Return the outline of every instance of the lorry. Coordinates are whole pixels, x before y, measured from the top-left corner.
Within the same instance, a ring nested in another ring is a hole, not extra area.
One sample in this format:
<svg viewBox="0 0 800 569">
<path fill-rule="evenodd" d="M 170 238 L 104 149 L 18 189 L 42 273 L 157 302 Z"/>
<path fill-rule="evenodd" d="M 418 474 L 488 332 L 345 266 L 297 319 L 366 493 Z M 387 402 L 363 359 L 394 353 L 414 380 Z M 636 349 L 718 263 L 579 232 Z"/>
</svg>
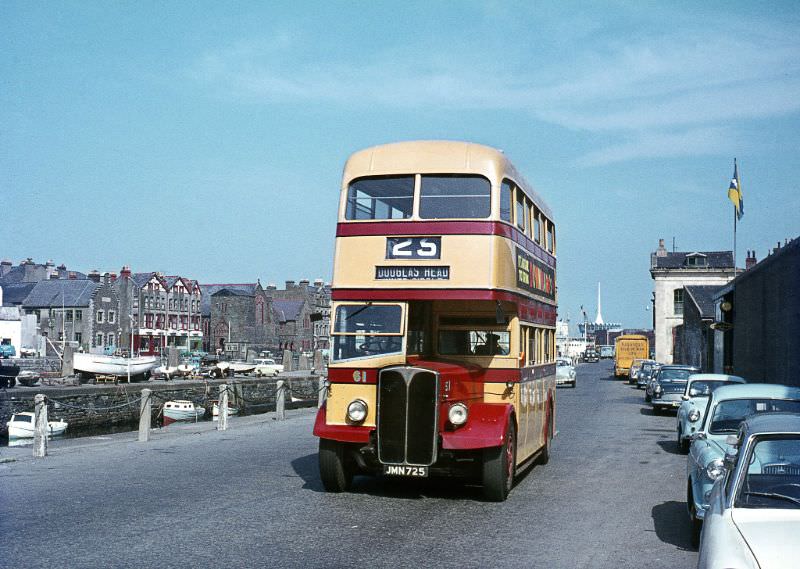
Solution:
<svg viewBox="0 0 800 569">
<path fill-rule="evenodd" d="M 649 341 L 647 337 L 642 335 L 621 335 L 615 339 L 615 376 L 619 378 L 624 378 L 629 376 L 631 364 L 636 359 L 647 359 L 649 355 Z"/>
</svg>

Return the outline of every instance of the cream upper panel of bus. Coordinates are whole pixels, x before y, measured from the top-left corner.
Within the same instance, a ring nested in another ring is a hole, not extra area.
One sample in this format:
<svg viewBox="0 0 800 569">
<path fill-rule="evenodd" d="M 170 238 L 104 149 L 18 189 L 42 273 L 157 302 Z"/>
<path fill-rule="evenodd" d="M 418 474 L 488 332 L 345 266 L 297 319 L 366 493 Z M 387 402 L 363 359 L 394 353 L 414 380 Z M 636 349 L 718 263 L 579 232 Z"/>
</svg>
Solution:
<svg viewBox="0 0 800 569">
<path fill-rule="evenodd" d="M 440 245 L 440 257 L 430 261 L 386 259 L 387 241 L 386 236 L 361 236 L 357 238 L 337 238 L 335 245 L 335 259 L 332 286 L 336 288 L 380 288 L 427 289 L 432 287 L 452 289 L 490 289 L 520 292 L 547 303 L 554 303 L 555 295 L 548 296 L 535 290 L 521 290 L 518 283 L 519 268 L 516 261 L 517 247 L 511 240 L 495 235 L 442 235 Z M 420 275 L 419 279 L 392 278 L 391 269 L 402 270 L 403 267 L 415 267 L 419 272 L 428 268 L 432 271 L 446 270 L 446 275 L 439 274 L 430 276 Z"/>
<path fill-rule="evenodd" d="M 500 150 L 475 143 L 451 141 L 407 141 L 376 146 L 359 151 L 350 156 L 344 167 L 342 190 L 340 202 L 339 221 L 346 221 L 345 216 L 348 188 L 351 181 L 358 178 L 376 176 L 427 174 L 456 174 L 481 175 L 490 180 L 493 188 L 499 188 L 502 179 L 507 178 L 517 183 L 549 219 L 553 219 L 552 212 L 545 202 Z M 493 207 L 492 219 L 499 219 L 499 208 Z M 499 199 L 493 199 L 493 203 L 499 204 Z"/>
</svg>

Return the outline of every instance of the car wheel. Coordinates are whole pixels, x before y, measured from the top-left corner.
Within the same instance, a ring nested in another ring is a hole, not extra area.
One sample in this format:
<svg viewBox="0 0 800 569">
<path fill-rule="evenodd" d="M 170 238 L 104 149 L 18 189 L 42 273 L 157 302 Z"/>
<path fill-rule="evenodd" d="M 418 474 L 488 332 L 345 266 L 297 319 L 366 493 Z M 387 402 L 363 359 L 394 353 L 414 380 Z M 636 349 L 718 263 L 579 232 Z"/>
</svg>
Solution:
<svg viewBox="0 0 800 569">
<path fill-rule="evenodd" d="M 571 384 L 571 386 L 573 389 L 576 388 L 576 380 L 573 380 Z"/>
<path fill-rule="evenodd" d="M 484 451 L 482 480 L 484 496 L 490 501 L 499 502 L 505 501 L 512 487 L 514 478 L 516 454 L 516 433 L 513 418 L 509 417 L 503 444 L 498 447 L 489 448 Z"/>
<path fill-rule="evenodd" d="M 352 467 L 347 463 L 344 451 L 344 444 L 338 441 L 324 439 L 320 439 L 318 457 L 321 480 L 326 491 L 338 493 L 342 492 L 349 488 L 352 482 L 354 473 Z"/>
<path fill-rule="evenodd" d="M 645 395 L 645 401 L 649 403 L 652 399 L 650 395 L 646 394 Z"/>
<path fill-rule="evenodd" d="M 699 547 L 701 533 L 702 531 L 702 521 L 697 516 L 693 498 L 693 494 L 691 486 L 691 480 L 689 480 L 687 494 L 687 504 L 689 512 L 691 528 L 690 527 L 691 535 L 691 545 L 696 548 Z"/>
</svg>

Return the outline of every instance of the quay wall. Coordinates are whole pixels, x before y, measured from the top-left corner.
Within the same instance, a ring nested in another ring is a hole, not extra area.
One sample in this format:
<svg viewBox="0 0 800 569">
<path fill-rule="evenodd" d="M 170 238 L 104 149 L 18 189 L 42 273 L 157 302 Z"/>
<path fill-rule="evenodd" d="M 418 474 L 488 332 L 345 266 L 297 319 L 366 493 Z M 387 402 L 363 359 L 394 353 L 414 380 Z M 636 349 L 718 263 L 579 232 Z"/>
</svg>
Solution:
<svg viewBox="0 0 800 569">
<path fill-rule="evenodd" d="M 190 400 L 211 411 L 212 401 L 219 398 L 219 385 L 227 383 L 231 385 L 230 400 L 232 405 L 242 408 L 244 413 L 271 411 L 275 409 L 277 380 L 284 380 L 291 390 L 291 398 L 287 393 L 286 400 L 287 408 L 316 404 L 319 376 L 313 375 L 299 376 L 293 373 L 292 377 L 257 378 L 240 376 L 222 379 L 154 381 L 135 383 L 120 383 L 113 385 L 50 386 L 18 387 L 0 391 L 0 436 L 7 436 L 6 423 L 14 412 L 34 411 L 34 398 L 36 394 L 44 394 L 48 400 L 48 419 L 63 419 L 69 423 L 69 429 L 76 429 L 127 423 L 138 421 L 141 392 L 144 388 L 152 390 L 152 421 L 160 419 L 163 402 L 175 399 Z M 292 399 L 302 400 L 292 403 Z"/>
</svg>

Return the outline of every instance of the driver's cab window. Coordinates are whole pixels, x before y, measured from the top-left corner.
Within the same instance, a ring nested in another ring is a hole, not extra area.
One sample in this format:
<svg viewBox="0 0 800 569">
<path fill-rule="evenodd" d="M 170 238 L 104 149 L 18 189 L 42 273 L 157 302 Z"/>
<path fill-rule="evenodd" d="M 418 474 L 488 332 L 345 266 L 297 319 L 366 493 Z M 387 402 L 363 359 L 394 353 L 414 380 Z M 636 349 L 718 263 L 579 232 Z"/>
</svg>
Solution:
<svg viewBox="0 0 800 569">
<path fill-rule="evenodd" d="M 400 353 L 403 349 L 403 326 L 404 316 L 403 305 L 397 304 L 358 303 L 336 305 L 334 313 L 334 326 L 332 334 L 332 356 L 334 361 L 338 361 Z"/>
</svg>

